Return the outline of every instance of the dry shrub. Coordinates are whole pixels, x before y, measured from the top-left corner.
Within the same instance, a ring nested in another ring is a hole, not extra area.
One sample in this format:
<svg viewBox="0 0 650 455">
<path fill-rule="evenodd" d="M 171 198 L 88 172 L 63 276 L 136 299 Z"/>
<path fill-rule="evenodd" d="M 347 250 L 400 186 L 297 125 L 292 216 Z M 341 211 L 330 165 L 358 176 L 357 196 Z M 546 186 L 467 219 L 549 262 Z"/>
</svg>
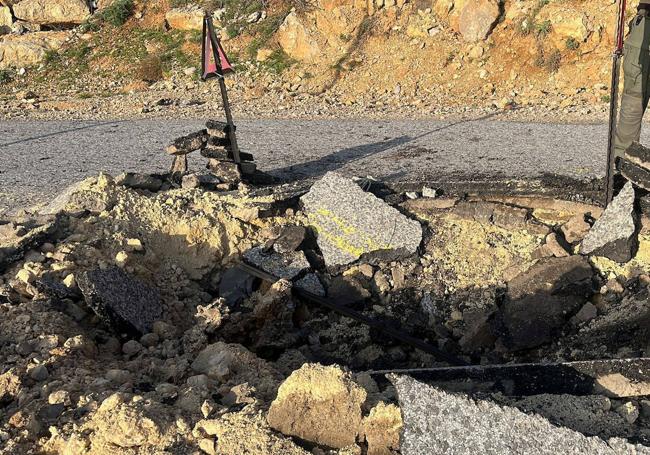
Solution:
<svg viewBox="0 0 650 455">
<path fill-rule="evenodd" d="M 161 80 L 163 77 L 163 67 L 161 58 L 158 56 L 151 55 L 142 60 L 139 67 L 138 72 L 139 78 L 144 81 L 149 82 L 155 82 Z"/>
</svg>

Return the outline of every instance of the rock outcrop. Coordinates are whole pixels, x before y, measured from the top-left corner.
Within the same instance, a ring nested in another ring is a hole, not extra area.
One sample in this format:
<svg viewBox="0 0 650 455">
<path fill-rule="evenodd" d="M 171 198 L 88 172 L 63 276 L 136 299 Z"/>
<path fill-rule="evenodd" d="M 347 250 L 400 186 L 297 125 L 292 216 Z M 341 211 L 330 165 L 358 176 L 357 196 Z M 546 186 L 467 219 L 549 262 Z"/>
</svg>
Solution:
<svg viewBox="0 0 650 455">
<path fill-rule="evenodd" d="M 11 11 L 9 7 L 5 6 L 0 6 L 0 35 L 7 34 L 11 32 L 11 28 L 13 23 L 13 19 Z"/>
<path fill-rule="evenodd" d="M 459 23 L 459 30 L 465 41 L 472 42 L 476 42 L 486 39 L 500 16 L 500 9 L 497 0 L 474 0 L 466 3 L 460 14 Z"/>
<path fill-rule="evenodd" d="M 12 67 L 26 67 L 38 64 L 44 59 L 48 51 L 59 49 L 68 38 L 70 32 L 62 31 L 59 32 L 53 31 L 51 32 L 37 32 L 24 35 L 6 35 L 0 39 L 0 69 L 4 69 Z"/>
<path fill-rule="evenodd" d="M 204 13 L 202 9 L 194 5 L 180 8 L 171 8 L 165 15 L 166 24 L 172 29 L 181 30 L 202 30 Z"/>
<path fill-rule="evenodd" d="M 16 18 L 35 24 L 46 25 L 71 25 L 83 23 L 90 15 L 90 11 L 87 4 L 84 0 L 23 0 L 13 6 L 13 12 Z"/>
</svg>

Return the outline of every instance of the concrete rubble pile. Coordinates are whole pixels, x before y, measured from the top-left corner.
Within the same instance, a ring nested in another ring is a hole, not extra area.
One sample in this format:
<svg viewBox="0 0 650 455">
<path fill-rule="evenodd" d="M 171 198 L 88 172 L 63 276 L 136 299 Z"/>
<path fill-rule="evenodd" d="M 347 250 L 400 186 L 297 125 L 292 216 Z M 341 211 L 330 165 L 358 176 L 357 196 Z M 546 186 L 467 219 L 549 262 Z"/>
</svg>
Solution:
<svg viewBox="0 0 650 455">
<path fill-rule="evenodd" d="M 635 208 L 634 189 L 626 186 L 608 208 L 540 197 L 459 197 L 428 191 L 408 195 L 331 172 L 308 188 L 294 184 L 259 186 L 229 178 L 225 168 L 234 169 L 222 123 L 209 122 L 206 130 L 177 140 L 166 150 L 174 156 L 176 175 L 124 174 L 115 178 L 102 174 L 74 185 L 48 203 L 0 221 L 0 454 L 27 453 L 386 454 L 405 453 L 551 453 L 647 453 L 650 440 L 650 375 L 640 370 L 631 380 L 623 369 L 596 377 L 599 387 L 586 394 L 533 392 L 521 397 L 507 380 L 480 388 L 477 381 L 453 381 L 422 384 L 404 372 L 387 377 L 378 371 L 446 366 L 439 358 L 387 336 L 385 332 L 331 310 L 337 307 L 400 330 L 469 364 L 484 365 L 650 357 L 650 222 Z M 187 155 L 196 150 L 210 160 L 211 180 L 184 167 Z M 303 290 L 333 304 L 329 308 L 305 297 Z"/>
</svg>

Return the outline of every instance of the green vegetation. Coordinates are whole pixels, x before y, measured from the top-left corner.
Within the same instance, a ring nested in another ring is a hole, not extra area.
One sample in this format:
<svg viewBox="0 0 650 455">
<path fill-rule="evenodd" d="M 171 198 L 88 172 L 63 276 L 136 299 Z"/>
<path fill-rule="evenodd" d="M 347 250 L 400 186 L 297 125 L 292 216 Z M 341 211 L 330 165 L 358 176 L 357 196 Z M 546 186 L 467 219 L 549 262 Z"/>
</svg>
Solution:
<svg viewBox="0 0 650 455">
<path fill-rule="evenodd" d="M 133 0 L 114 0 L 110 5 L 100 11 L 96 16 L 97 19 L 102 22 L 108 23 L 116 27 L 123 25 L 134 12 L 134 4 Z"/>
<path fill-rule="evenodd" d="M 553 49 L 548 53 L 546 52 L 541 43 L 538 42 L 538 49 L 537 54 L 535 60 L 535 65 L 539 67 L 544 69 L 550 73 L 558 72 L 561 62 L 561 52 L 557 49 Z"/>
<path fill-rule="evenodd" d="M 7 69 L 2 69 L 4 70 L 0 70 L 0 84 L 8 83 L 12 81 L 14 77 L 14 73 L 13 70 Z"/>
<path fill-rule="evenodd" d="M 134 0 L 114 0 L 111 4 L 97 13 L 80 25 L 80 29 L 82 33 L 95 32 L 99 31 L 104 24 L 109 24 L 115 27 L 119 27 L 125 24 L 134 11 Z"/>
<path fill-rule="evenodd" d="M 273 37 L 283 22 L 288 12 L 282 12 L 268 17 L 255 25 L 255 27 L 250 27 L 249 32 L 253 37 L 246 50 L 246 55 L 250 60 L 254 60 L 256 58 L 257 52 L 260 48 L 268 47 Z"/>
<path fill-rule="evenodd" d="M 271 71 L 277 74 L 280 74 L 296 62 L 288 56 L 282 49 L 278 49 L 273 52 L 263 63 L 264 66 Z"/>
<path fill-rule="evenodd" d="M 519 28 L 520 33 L 524 35 L 529 35 L 534 33 L 539 37 L 540 32 L 547 34 L 550 30 L 550 22 L 545 21 L 540 24 L 537 21 L 537 17 L 542 8 L 548 4 L 550 0 L 539 0 L 535 6 L 524 18 L 520 23 Z"/>
<path fill-rule="evenodd" d="M 547 36 L 550 32 L 551 30 L 551 24 L 550 20 L 546 20 L 535 25 L 535 30 L 538 38 L 543 38 Z"/>
<path fill-rule="evenodd" d="M 565 45 L 568 50 L 576 50 L 579 48 L 580 44 L 575 38 L 571 37 L 566 40 Z"/>
<path fill-rule="evenodd" d="M 601 99 L 601 102 L 608 103 L 612 100 L 611 99 L 610 95 L 602 95 L 600 99 Z"/>
<path fill-rule="evenodd" d="M 155 55 L 150 55 L 143 59 L 140 63 L 138 71 L 138 75 L 141 80 L 145 81 L 150 83 L 160 81 L 163 77 L 163 61 L 159 56 Z"/>
<path fill-rule="evenodd" d="M 561 61 L 561 53 L 558 49 L 554 49 L 549 55 L 546 59 L 545 64 L 545 68 L 548 72 L 553 73 L 558 71 L 560 67 Z"/>
</svg>

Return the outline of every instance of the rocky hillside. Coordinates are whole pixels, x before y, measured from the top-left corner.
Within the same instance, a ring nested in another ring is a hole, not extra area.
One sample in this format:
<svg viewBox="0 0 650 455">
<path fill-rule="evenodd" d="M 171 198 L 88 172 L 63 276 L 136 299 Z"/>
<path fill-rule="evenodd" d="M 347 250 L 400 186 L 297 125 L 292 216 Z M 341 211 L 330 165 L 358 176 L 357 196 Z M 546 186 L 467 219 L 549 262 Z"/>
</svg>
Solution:
<svg viewBox="0 0 650 455">
<path fill-rule="evenodd" d="M 19 90 L 64 94 L 74 98 L 110 97 L 122 93 L 162 90 L 180 93 L 200 93 L 197 83 L 197 69 L 200 58 L 200 32 L 203 9 L 212 11 L 226 48 L 239 69 L 233 87 L 240 100 L 280 99 L 290 105 L 326 93 L 330 103 L 344 108 L 354 106 L 372 109 L 386 106 L 409 107 L 425 113 L 442 108 L 540 106 L 586 115 L 602 113 L 607 103 L 610 61 L 616 5 L 588 0 L 345 0 L 243 0 L 203 1 L 196 4 L 183 0 L 166 1 L 108 0 L 89 5 L 83 0 L 0 0 L 0 31 L 0 79 L 5 96 Z"/>
</svg>

